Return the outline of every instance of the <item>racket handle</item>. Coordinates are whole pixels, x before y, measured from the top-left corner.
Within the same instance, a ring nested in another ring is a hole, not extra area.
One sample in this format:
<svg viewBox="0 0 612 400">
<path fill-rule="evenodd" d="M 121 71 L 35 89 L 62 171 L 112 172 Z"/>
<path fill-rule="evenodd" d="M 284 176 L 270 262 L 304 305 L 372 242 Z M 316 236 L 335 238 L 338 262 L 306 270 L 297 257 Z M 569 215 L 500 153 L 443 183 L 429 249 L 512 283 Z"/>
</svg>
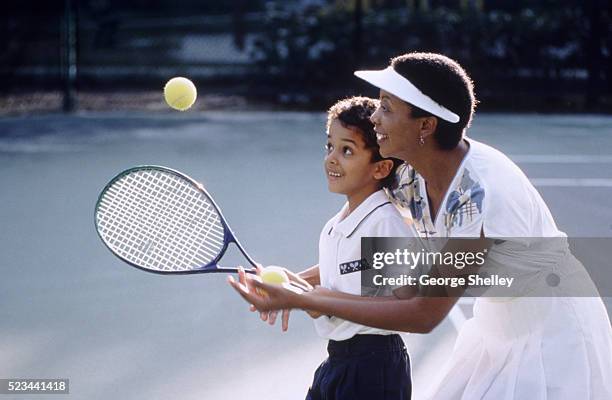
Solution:
<svg viewBox="0 0 612 400">
<path fill-rule="evenodd" d="M 301 285 L 299 285 L 294 282 L 290 282 L 282 285 L 283 287 L 284 288 L 293 292 L 297 294 L 301 294 L 309 290 L 304 289 Z"/>
<path fill-rule="evenodd" d="M 284 286 L 285 288 L 299 294 L 310 291 L 310 288 L 309 288 L 302 284 L 297 282 L 291 281 L 290 281 L 282 285 Z M 253 269 L 245 269 L 244 272 L 252 274 L 256 274 L 257 272 L 256 268 L 251 268 Z"/>
<path fill-rule="evenodd" d="M 311 290 L 312 289 L 308 288 L 301 284 L 296 282 L 290 281 L 287 285 L 298 289 L 302 292 L 307 292 Z"/>
<path fill-rule="evenodd" d="M 299 294 L 310 291 L 311 289 L 300 283 L 292 281 L 283 284 L 282 286 L 287 289 Z M 254 274 L 258 273 L 254 267 L 253 269 L 245 270 L 246 273 Z"/>
</svg>

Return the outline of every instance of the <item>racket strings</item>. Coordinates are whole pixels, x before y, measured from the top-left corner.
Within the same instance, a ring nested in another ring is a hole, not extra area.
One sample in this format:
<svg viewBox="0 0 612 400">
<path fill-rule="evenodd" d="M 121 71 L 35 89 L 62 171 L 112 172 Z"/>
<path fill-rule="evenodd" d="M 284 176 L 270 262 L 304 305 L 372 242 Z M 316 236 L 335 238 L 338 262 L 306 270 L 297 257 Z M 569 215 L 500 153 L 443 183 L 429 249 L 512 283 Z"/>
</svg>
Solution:
<svg viewBox="0 0 612 400">
<path fill-rule="evenodd" d="M 155 177 L 148 176 L 150 186 L 145 191 L 149 195 L 140 197 L 140 201 L 134 209 L 142 211 L 146 210 L 147 203 L 150 203 L 150 211 L 149 215 L 141 213 L 131 220 L 132 224 L 139 219 L 143 219 L 140 226 L 148 236 L 150 240 L 141 241 L 141 246 L 139 250 L 151 253 L 150 257 L 153 258 L 153 266 L 158 268 L 162 266 L 161 261 L 165 255 L 165 261 L 174 264 L 185 262 L 187 253 L 190 244 L 183 241 L 175 243 L 174 247 L 169 246 L 171 239 L 181 233 L 178 224 L 181 218 L 173 218 L 171 211 L 163 203 L 169 199 L 164 193 L 159 198 L 150 187 L 157 187 L 166 179 L 162 177 L 161 181 Z M 164 192 L 168 193 L 172 196 L 176 197 L 178 188 L 176 184 L 170 184 L 171 188 L 165 187 Z M 151 252 L 149 247 L 152 243 L 160 243 L 162 247 L 161 251 Z M 189 201 L 193 201 L 193 196 L 188 193 L 179 197 Z M 134 184 L 132 179 L 128 179 L 129 185 L 125 185 L 122 189 L 127 189 Z M 132 195 L 136 199 L 135 193 L 131 191 L 125 192 Z M 159 231 L 159 227 L 164 227 L 165 229 Z M 191 211 L 188 207 L 182 210 Z M 156 231 L 150 228 L 152 227 L 158 230 Z"/>
<path fill-rule="evenodd" d="M 224 240 L 224 228 L 216 211 L 205 194 L 184 178 L 164 171 L 148 169 L 134 171 L 120 178 L 111 185 L 101 198 L 97 215 L 100 234 L 118 255 L 135 264 L 150 269 L 162 271 L 173 271 L 190 270 L 207 264 L 214 260 L 223 248 Z"/>
</svg>

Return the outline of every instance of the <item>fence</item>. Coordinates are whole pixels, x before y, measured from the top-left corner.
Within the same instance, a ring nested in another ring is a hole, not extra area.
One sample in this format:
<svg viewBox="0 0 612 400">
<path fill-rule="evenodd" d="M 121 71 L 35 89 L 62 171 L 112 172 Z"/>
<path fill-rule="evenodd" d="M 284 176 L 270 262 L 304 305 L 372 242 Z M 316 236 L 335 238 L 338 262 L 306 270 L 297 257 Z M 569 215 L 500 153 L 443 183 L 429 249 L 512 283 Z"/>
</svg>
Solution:
<svg viewBox="0 0 612 400">
<path fill-rule="evenodd" d="M 18 6 L 9 5 L 6 16 L 1 17 L 0 78 L 5 84 L 7 96 L 31 93 L 62 100 L 65 109 L 71 109 L 76 93 L 79 99 L 93 93 L 113 93 L 158 91 L 165 80 L 172 76 L 185 75 L 204 85 L 210 93 L 318 108 L 325 106 L 338 97 L 366 91 L 352 76 L 352 70 L 362 67 L 383 67 L 391 56 L 410 51 L 438 51 L 460 60 L 474 78 L 478 95 L 484 108 L 508 110 L 537 110 L 612 111 L 612 28 L 610 6 L 601 1 L 525 1 L 526 6 L 509 5 L 502 1 L 333 1 L 329 0 L 259 1 L 236 0 L 223 6 L 211 1 L 189 1 L 173 3 L 166 0 L 121 2 L 109 0 L 67 0 L 57 3 L 25 1 Z M 108 103 L 99 99 L 86 107 L 97 109 Z M 5 96 L 0 96 L 0 109 L 10 108 Z"/>
</svg>

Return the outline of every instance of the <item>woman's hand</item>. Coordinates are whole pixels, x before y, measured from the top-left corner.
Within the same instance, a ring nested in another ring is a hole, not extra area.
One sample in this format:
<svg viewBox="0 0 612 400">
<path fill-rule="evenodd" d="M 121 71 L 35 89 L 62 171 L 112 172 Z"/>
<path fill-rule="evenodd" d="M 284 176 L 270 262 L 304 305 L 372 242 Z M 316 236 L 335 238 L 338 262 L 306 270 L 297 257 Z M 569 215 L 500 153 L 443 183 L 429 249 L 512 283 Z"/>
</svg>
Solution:
<svg viewBox="0 0 612 400">
<path fill-rule="evenodd" d="M 245 291 L 246 289 L 254 295 L 258 295 L 256 288 L 253 282 L 261 282 L 260 276 L 262 269 L 259 265 L 256 267 L 257 271 L 257 275 L 247 274 L 242 267 L 238 268 L 239 283 Z M 275 310 L 265 311 L 257 309 L 254 304 L 250 304 L 250 311 L 254 312 L 259 311 L 261 320 L 271 325 L 275 324 L 279 311 Z M 312 286 L 306 281 L 294 273 L 284 268 L 291 282 L 295 282 L 307 291 L 312 290 Z M 287 308 L 282 310 L 282 320 L 281 327 L 283 332 L 288 330 L 290 313 L 290 309 Z M 236 283 L 233 278 L 227 280 L 236 289 L 237 287 L 232 282 Z"/>
<path fill-rule="evenodd" d="M 257 295 L 256 287 L 253 282 L 261 282 L 260 275 L 262 270 L 261 266 L 257 266 L 257 275 L 247 274 L 242 267 L 238 267 L 238 272 L 239 280 L 238 284 L 242 286 L 243 290 L 253 293 L 253 295 Z M 284 270 L 290 281 L 298 284 L 313 294 L 322 294 L 331 293 L 332 291 L 319 286 L 315 288 L 307 281 L 298 275 L 284 267 Z M 279 311 L 275 310 L 266 311 L 258 310 L 254 304 L 250 304 L 249 308 L 251 312 L 259 311 L 261 320 L 267 322 L 271 325 L 275 324 Z M 289 319 L 291 310 L 288 308 L 282 309 L 281 318 L 282 322 L 281 326 L 283 332 L 288 330 Z M 311 318 L 315 319 L 319 318 L 322 314 L 318 312 L 310 310 L 304 310 Z M 236 283 L 233 279 L 227 279 L 236 290 L 238 288 L 232 282 Z"/>
<path fill-rule="evenodd" d="M 288 275 L 290 281 L 295 283 L 306 291 L 310 291 L 314 288 L 310 283 L 297 274 L 291 271 L 286 268 L 283 268 L 284 272 Z M 278 315 L 278 311 L 270 311 L 268 312 L 260 312 L 260 316 L 263 321 L 267 321 L 271 326 L 275 324 Z M 282 309 L 282 323 L 281 325 L 283 333 L 288 330 L 289 319 L 291 311 L 290 309 Z M 314 316 L 315 313 L 311 314 L 307 311 L 313 318 L 318 318 L 321 314 Z M 252 305 L 250 305 L 250 311 L 256 311 L 256 308 Z M 259 276 L 261 273 L 261 267 L 257 267 Z"/>
<path fill-rule="evenodd" d="M 244 269 L 240 265 L 238 268 L 238 273 L 239 283 L 250 290 L 255 290 L 253 286 L 250 282 L 250 280 L 256 280 L 261 281 L 260 275 L 262 270 L 261 265 L 256 266 L 257 274 L 247 274 Z M 278 311 L 264 311 L 259 313 L 261 321 L 267 322 L 271 325 L 274 325 L 277 319 Z M 287 331 L 288 329 L 289 318 L 290 310 L 282 310 L 282 331 Z M 257 312 L 257 310 L 251 303 L 248 309 L 252 312 Z"/>
<path fill-rule="evenodd" d="M 299 308 L 301 294 L 296 293 L 296 292 L 285 287 L 288 284 L 282 285 L 276 285 L 263 283 L 259 278 L 244 276 L 240 277 L 240 281 L 235 281 L 233 277 L 229 275 L 228 283 L 249 303 L 257 310 L 261 312 L 267 312 L 295 308 Z M 239 276 L 244 273 L 244 270 L 240 269 Z M 260 295 L 261 291 L 265 291 L 265 295 Z"/>
</svg>

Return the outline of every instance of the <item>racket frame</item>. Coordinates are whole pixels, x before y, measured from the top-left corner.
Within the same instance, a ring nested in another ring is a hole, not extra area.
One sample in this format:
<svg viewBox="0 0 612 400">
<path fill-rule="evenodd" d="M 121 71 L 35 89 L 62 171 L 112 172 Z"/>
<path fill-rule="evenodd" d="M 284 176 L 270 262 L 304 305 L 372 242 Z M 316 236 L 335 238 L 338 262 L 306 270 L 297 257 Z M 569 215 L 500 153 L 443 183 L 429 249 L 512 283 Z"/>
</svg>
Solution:
<svg viewBox="0 0 612 400">
<path fill-rule="evenodd" d="M 177 170 L 163 166 L 153 165 L 140 165 L 132 167 L 121 172 L 111 179 L 106 185 L 99 195 L 94 210 L 94 223 L 97 234 L 105 245 L 112 253 L 123 261 L 132 266 L 147 272 L 165 275 L 170 274 L 222 273 L 233 273 L 238 272 L 238 268 L 226 267 L 221 267 L 218 263 L 225 253 L 230 243 L 234 243 L 252 266 L 251 268 L 244 268 L 247 273 L 256 273 L 256 266 L 258 265 L 246 251 L 238 240 L 226 221 L 219 207 L 212 197 L 200 182 Z M 132 262 L 117 253 L 101 234 L 99 229 L 98 210 L 103 197 L 109 189 L 117 181 L 128 174 L 143 170 L 155 170 L 170 173 L 188 181 L 205 195 L 212 205 L 217 213 L 223 227 L 224 234 L 223 245 L 217 256 L 207 264 L 203 266 L 189 270 L 170 271 L 149 269 Z"/>
</svg>

